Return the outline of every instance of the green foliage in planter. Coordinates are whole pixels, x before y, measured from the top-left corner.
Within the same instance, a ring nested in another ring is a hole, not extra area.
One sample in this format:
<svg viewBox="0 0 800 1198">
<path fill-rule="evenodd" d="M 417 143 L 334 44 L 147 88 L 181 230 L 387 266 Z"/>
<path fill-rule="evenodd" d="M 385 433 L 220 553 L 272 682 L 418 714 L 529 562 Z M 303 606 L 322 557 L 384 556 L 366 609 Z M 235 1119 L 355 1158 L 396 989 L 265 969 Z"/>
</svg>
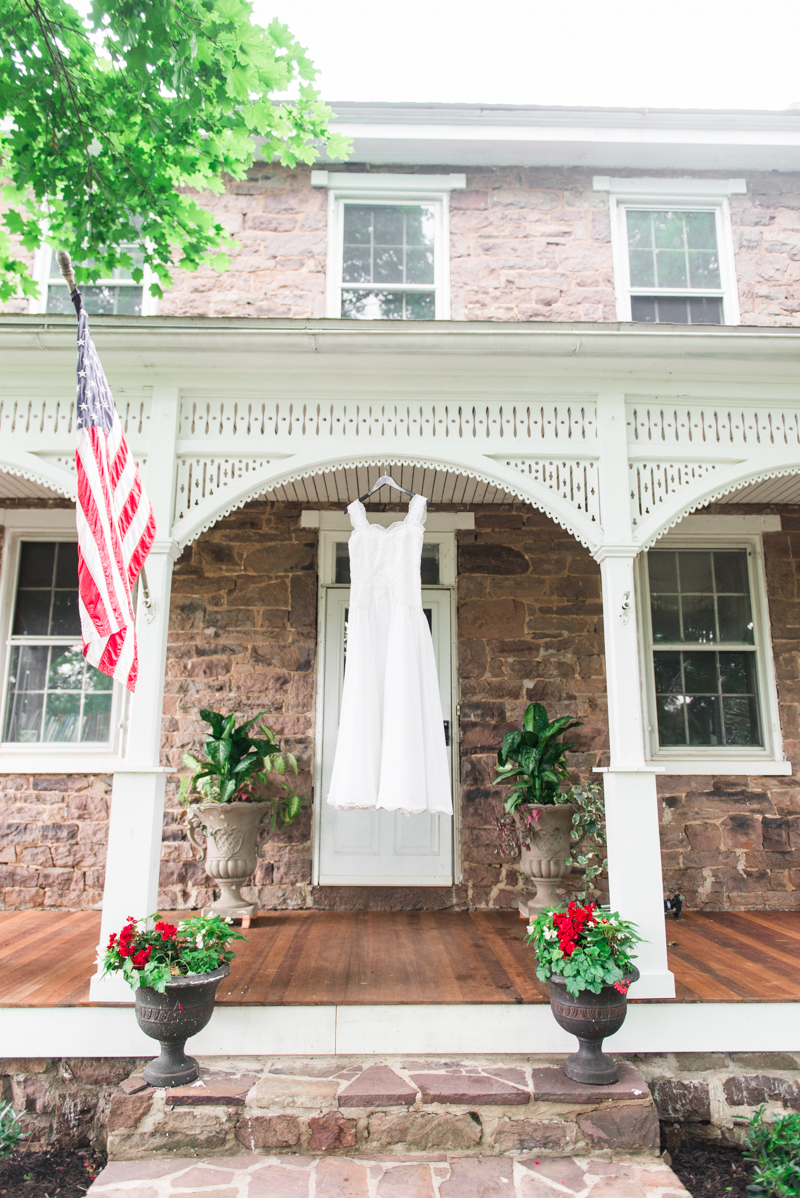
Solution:
<svg viewBox="0 0 800 1198">
<path fill-rule="evenodd" d="M 17 1113 L 10 1102 L 2 1102 L 0 1106 L 0 1160 L 10 1157 L 18 1146 L 21 1140 L 29 1134 L 24 1132 L 20 1128 L 21 1113 Z"/>
<path fill-rule="evenodd" d="M 551 722 L 544 707 L 541 703 L 531 703 L 524 714 L 522 730 L 507 733 L 498 755 L 495 785 L 513 783 L 512 787 L 505 799 L 505 812 L 510 815 L 522 804 L 554 805 L 571 801 L 561 790 L 562 783 L 570 780 L 565 763 L 566 755 L 575 745 L 556 739 L 571 727 L 581 726 L 581 722 L 563 716 Z"/>
<path fill-rule="evenodd" d="M 289 770 L 296 775 L 298 771 L 297 761 L 291 753 L 281 749 L 273 732 L 265 724 L 260 727 L 261 736 L 252 737 L 249 730 L 266 713 L 262 712 L 237 727 L 235 714 L 228 716 L 202 708 L 199 713 L 202 719 L 212 727 L 212 734 L 205 743 L 207 758 L 201 761 L 189 753 L 183 754 L 183 761 L 193 773 L 182 777 L 178 799 L 187 808 L 195 794 L 203 802 L 231 803 L 237 801 L 271 802 L 273 806 L 270 835 L 279 827 L 285 827 L 296 819 L 302 807 L 303 796 L 295 792 L 282 777 Z M 259 793 L 253 784 L 257 781 L 264 786 L 276 775 L 286 794 L 276 797 Z"/>
<path fill-rule="evenodd" d="M 800 1114 L 790 1114 L 767 1120 L 763 1119 L 764 1109 L 762 1105 L 754 1114 L 750 1121 L 744 1147 L 744 1158 L 754 1163 L 753 1180 L 748 1186 L 748 1193 L 756 1198 L 798 1198 L 800 1194 Z"/>
<path fill-rule="evenodd" d="M 175 925 L 162 921 L 157 913 L 139 920 L 130 915 L 119 933 L 112 933 L 102 958 L 103 976 L 119 971 L 134 991 L 141 987 L 150 987 L 163 994 L 168 982 L 175 977 L 207 974 L 230 962 L 235 954 L 228 947 L 230 941 L 247 939 L 230 926 L 230 922 L 217 915 L 196 916 Z"/>
<path fill-rule="evenodd" d="M 577 865 L 583 869 L 583 887 L 572 895 L 577 901 L 584 901 L 592 895 L 597 896 L 599 892 L 593 883 L 598 876 L 608 869 L 608 861 L 605 852 L 607 842 L 605 818 L 604 795 L 602 785 L 596 781 L 572 786 L 565 794 L 576 810 L 572 818 L 571 839 L 575 843 L 567 862 L 568 868 Z"/>
</svg>

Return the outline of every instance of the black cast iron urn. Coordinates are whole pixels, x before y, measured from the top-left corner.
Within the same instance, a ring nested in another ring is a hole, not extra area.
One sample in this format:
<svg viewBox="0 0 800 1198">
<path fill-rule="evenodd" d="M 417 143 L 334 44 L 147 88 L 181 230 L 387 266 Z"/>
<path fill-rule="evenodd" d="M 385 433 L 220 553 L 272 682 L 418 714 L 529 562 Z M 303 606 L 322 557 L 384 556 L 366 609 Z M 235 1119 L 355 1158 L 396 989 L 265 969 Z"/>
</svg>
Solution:
<svg viewBox="0 0 800 1198">
<path fill-rule="evenodd" d="M 159 1041 L 161 1046 L 160 1056 L 150 1062 L 143 1071 L 143 1080 L 153 1087 L 173 1087 L 189 1084 L 198 1078 L 200 1070 L 197 1060 L 184 1054 L 185 1040 L 199 1032 L 208 1024 L 214 1009 L 217 985 L 230 974 L 230 966 L 225 964 L 214 971 L 202 974 L 175 977 L 169 981 L 163 994 L 149 987 L 141 987 L 135 991 L 135 1012 L 138 1024 L 145 1034 Z"/>
<path fill-rule="evenodd" d="M 616 1062 L 602 1051 L 603 1039 L 618 1031 L 624 1022 L 627 1011 L 627 997 L 612 986 L 604 986 L 598 994 L 585 989 L 576 997 L 568 993 L 563 976 L 553 974 L 548 981 L 552 1014 L 560 1026 L 578 1038 L 579 1051 L 568 1056 L 564 1064 L 564 1071 L 571 1080 L 591 1085 L 611 1085 L 619 1080 L 619 1070 Z M 639 978 L 639 971 L 635 967 L 623 977 L 628 986 Z"/>
</svg>

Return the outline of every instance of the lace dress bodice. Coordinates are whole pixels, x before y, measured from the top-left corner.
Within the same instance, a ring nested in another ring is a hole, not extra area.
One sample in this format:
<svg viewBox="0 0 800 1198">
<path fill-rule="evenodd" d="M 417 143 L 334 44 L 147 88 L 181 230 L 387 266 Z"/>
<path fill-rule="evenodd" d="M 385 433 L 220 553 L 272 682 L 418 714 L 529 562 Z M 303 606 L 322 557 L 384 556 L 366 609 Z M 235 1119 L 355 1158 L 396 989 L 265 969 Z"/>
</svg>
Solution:
<svg viewBox="0 0 800 1198">
<path fill-rule="evenodd" d="M 387 596 L 389 602 L 421 608 L 421 589 L 420 562 L 427 506 L 425 497 L 417 495 L 411 499 L 406 518 L 387 527 L 369 523 L 363 504 L 357 499 L 347 508 L 354 530 L 349 540 L 351 578 L 350 609 L 368 607 Z"/>
</svg>

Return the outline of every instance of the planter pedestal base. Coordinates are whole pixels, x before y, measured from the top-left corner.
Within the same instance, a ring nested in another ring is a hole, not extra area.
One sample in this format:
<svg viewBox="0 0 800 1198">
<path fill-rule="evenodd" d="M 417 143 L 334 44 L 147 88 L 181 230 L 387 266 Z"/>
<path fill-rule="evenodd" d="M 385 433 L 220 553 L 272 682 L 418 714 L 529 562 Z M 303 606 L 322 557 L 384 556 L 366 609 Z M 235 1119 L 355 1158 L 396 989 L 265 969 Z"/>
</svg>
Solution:
<svg viewBox="0 0 800 1198">
<path fill-rule="evenodd" d="M 200 1067 L 197 1061 L 184 1053 L 184 1042 L 161 1042 L 161 1054 L 145 1066 L 143 1072 L 143 1080 L 153 1087 L 173 1087 L 190 1084 L 200 1077 Z"/>
<path fill-rule="evenodd" d="M 564 1063 L 563 1069 L 567 1077 L 576 1082 L 600 1086 L 613 1085 L 619 1081 L 619 1068 L 616 1062 L 601 1050 L 602 1042 L 585 1040 L 579 1037 L 579 1051 L 568 1056 Z"/>
</svg>

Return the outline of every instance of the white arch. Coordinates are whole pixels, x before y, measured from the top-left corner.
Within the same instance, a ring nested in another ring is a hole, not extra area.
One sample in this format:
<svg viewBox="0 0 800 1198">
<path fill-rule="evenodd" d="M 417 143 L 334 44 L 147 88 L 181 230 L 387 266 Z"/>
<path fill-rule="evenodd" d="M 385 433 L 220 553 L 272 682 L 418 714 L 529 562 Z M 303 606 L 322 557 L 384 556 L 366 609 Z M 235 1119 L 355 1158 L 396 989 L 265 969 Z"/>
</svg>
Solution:
<svg viewBox="0 0 800 1198">
<path fill-rule="evenodd" d="M 0 472 L 22 478 L 46 487 L 55 492 L 75 502 L 77 498 L 77 483 L 75 477 L 63 467 L 42 460 L 29 452 L 15 450 L 9 446 L 5 446 L 0 457 Z"/>
<path fill-rule="evenodd" d="M 371 450 L 362 454 L 348 454 L 345 460 L 315 453 L 300 454 L 278 461 L 265 459 L 263 470 L 257 472 L 257 482 L 251 475 L 239 485 L 232 483 L 196 507 L 189 518 L 183 517 L 173 524 L 171 535 L 182 549 L 226 516 L 267 491 L 311 476 L 347 469 L 391 462 L 461 474 L 496 487 L 543 512 L 592 551 L 601 543 L 602 536 L 600 527 L 559 495 L 514 470 L 481 454 L 452 456 Z"/>
<path fill-rule="evenodd" d="M 648 548 L 686 516 L 725 496 L 756 482 L 800 473 L 800 462 L 797 447 L 787 447 L 782 450 L 773 448 L 728 466 L 703 479 L 699 485 L 675 497 L 672 503 L 662 503 L 658 510 L 639 524 L 635 534 L 635 540 L 643 550 Z"/>
</svg>

